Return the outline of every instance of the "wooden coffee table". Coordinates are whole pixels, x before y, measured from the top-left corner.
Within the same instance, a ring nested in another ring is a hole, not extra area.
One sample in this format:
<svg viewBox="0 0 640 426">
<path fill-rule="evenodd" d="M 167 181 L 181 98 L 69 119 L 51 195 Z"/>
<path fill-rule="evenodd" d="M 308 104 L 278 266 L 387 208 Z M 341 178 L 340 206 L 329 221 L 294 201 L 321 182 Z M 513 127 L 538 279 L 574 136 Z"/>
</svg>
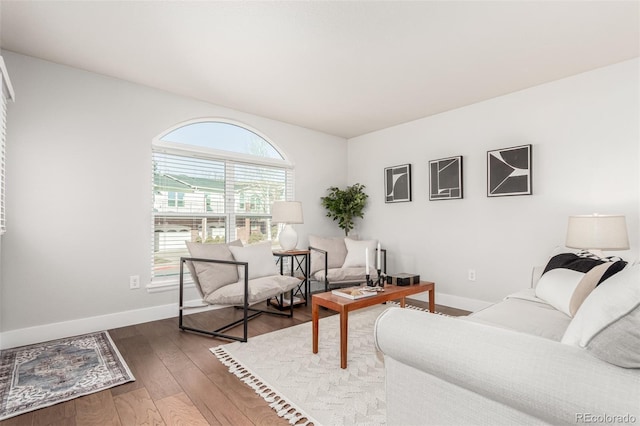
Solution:
<svg viewBox="0 0 640 426">
<path fill-rule="evenodd" d="M 383 303 L 388 301 L 399 300 L 401 307 L 405 308 L 405 297 L 427 291 L 429 292 L 429 312 L 435 312 L 435 284 L 432 282 L 419 282 L 421 283 L 405 286 L 385 285 L 385 290 L 374 295 L 354 300 L 327 292 L 312 295 L 313 351 L 314 354 L 318 352 L 319 312 L 319 306 L 321 306 L 340 313 L 340 345 L 341 369 L 347 368 L 347 355 L 348 313 L 355 310 Z"/>
</svg>

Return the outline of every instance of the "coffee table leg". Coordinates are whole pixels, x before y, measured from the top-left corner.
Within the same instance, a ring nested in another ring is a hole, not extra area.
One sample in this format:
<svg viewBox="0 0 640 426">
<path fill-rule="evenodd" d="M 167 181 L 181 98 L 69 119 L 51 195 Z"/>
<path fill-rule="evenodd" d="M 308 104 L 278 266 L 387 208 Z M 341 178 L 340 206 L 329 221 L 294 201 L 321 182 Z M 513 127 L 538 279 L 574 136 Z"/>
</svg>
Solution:
<svg viewBox="0 0 640 426">
<path fill-rule="evenodd" d="M 318 353 L 318 343 L 319 321 L 319 308 L 318 304 L 313 301 L 312 304 L 312 312 L 313 344 L 312 343 L 313 349 L 314 354 Z"/>
<path fill-rule="evenodd" d="M 400 306 L 401 308 L 405 308 L 405 297 L 402 297 L 400 300 Z"/>
<path fill-rule="evenodd" d="M 431 313 L 435 313 L 435 290 L 429 290 L 429 309 Z"/>
<path fill-rule="evenodd" d="M 341 368 L 346 370 L 347 366 L 347 359 L 348 323 L 348 311 L 342 310 L 340 313 L 340 348 Z"/>
</svg>

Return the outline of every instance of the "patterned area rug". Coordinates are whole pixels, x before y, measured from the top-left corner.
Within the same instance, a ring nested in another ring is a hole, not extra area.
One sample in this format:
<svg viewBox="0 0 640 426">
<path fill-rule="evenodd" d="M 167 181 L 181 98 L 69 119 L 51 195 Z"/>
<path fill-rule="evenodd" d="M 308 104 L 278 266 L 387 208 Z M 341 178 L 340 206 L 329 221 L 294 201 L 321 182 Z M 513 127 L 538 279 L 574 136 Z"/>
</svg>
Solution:
<svg viewBox="0 0 640 426">
<path fill-rule="evenodd" d="M 0 352 L 0 421 L 5 419 L 119 385 L 135 379 L 106 331 L 4 350 Z"/>
<path fill-rule="evenodd" d="M 386 406 L 383 357 L 375 350 L 373 330 L 375 320 L 389 305 L 378 305 L 353 312 L 349 316 L 348 353 L 347 369 L 340 369 L 339 338 L 339 316 L 335 315 L 319 320 L 319 354 L 312 354 L 312 324 L 309 322 L 270 333 L 250 338 L 247 343 L 233 343 L 210 349 L 229 370 L 263 397 L 278 414 L 294 425 L 382 425 L 386 423 Z"/>
</svg>

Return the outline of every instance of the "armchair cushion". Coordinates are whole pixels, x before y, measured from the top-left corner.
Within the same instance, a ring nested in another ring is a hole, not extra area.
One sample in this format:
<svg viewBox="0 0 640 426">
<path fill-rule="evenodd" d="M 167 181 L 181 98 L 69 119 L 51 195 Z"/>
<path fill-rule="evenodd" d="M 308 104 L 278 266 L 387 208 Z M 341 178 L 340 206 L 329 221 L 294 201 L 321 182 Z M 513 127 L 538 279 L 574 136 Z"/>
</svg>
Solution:
<svg viewBox="0 0 640 426">
<path fill-rule="evenodd" d="M 186 264 L 195 283 L 203 298 L 205 298 L 220 287 L 239 281 L 238 267 L 232 265 L 222 264 L 218 263 L 198 262 L 187 261 Z M 240 239 L 226 244 L 209 244 L 186 242 L 187 247 L 192 257 L 196 258 L 232 261 L 234 260 L 233 256 L 229 248 L 231 246 L 242 246 Z"/>
<path fill-rule="evenodd" d="M 339 268 L 343 266 L 347 254 L 347 250 L 344 237 L 332 237 L 326 238 L 314 235 L 309 235 L 309 246 L 328 252 L 327 253 L 328 268 Z M 316 251 L 311 251 L 311 269 L 310 273 L 312 274 L 320 270 L 324 270 L 324 254 Z"/>
<path fill-rule="evenodd" d="M 344 239 L 347 251 L 347 254 L 344 262 L 342 266 L 344 268 L 359 267 L 365 267 L 366 258 L 365 257 L 365 249 L 368 249 L 369 265 L 371 269 L 370 272 L 376 269 L 376 265 L 375 261 L 376 257 L 376 252 L 377 240 L 353 240 L 349 238 Z"/>
<path fill-rule="evenodd" d="M 364 282 L 365 272 L 365 267 L 354 267 L 352 268 L 336 268 L 328 269 L 327 274 L 327 278 L 329 282 L 356 281 L 360 280 Z M 322 268 L 322 270 L 316 272 L 313 276 L 314 279 L 321 282 L 325 280 L 325 272 Z"/>
<path fill-rule="evenodd" d="M 266 241 L 260 243 L 239 247 L 230 246 L 229 248 L 236 262 L 245 262 L 249 264 L 249 280 L 257 278 L 280 274 L 274 260 L 271 241 Z M 238 274 L 241 281 L 244 277 L 244 267 L 238 267 Z"/>
<path fill-rule="evenodd" d="M 279 275 L 271 275 L 248 280 L 248 303 L 251 304 L 257 303 L 279 295 L 292 289 L 296 286 L 300 284 L 300 279 L 295 277 Z M 244 302 L 244 281 L 243 279 L 235 283 L 229 284 L 220 288 L 204 299 L 208 304 L 217 304 L 241 306 Z M 248 269 L 251 271 L 251 264 Z"/>
</svg>

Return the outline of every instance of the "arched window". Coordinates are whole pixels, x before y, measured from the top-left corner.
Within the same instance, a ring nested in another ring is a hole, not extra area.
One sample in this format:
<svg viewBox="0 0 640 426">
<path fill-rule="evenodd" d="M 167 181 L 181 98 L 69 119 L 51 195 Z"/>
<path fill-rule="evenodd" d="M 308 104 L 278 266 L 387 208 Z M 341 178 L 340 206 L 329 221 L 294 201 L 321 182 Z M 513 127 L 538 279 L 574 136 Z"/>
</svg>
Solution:
<svg viewBox="0 0 640 426">
<path fill-rule="evenodd" d="M 240 239 L 244 244 L 277 239 L 277 225 L 271 223 L 271 206 L 274 201 L 293 199 L 293 167 L 276 147 L 258 132 L 238 123 L 225 120 L 211 119 L 183 123 L 163 133 L 153 141 L 153 246 L 152 275 L 154 284 L 165 281 L 174 282 L 179 272 L 179 257 L 188 255 L 185 241 L 222 243 Z"/>
</svg>

